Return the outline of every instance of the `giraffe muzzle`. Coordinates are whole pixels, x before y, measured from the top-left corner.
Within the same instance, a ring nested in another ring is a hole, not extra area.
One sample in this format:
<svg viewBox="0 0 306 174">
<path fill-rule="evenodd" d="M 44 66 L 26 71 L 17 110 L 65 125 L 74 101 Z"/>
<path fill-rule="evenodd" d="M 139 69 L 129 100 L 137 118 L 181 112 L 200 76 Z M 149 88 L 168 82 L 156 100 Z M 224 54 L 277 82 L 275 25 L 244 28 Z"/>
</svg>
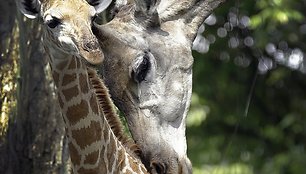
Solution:
<svg viewBox="0 0 306 174">
<path fill-rule="evenodd" d="M 192 172 L 192 166 L 188 158 L 184 157 L 182 158 L 178 158 L 178 156 L 172 156 L 163 158 L 163 155 L 156 155 L 159 156 L 159 159 L 156 159 L 152 158 L 150 162 L 149 171 L 153 174 L 191 174 Z"/>
<path fill-rule="evenodd" d="M 147 153 L 143 152 L 142 157 L 142 161 L 150 172 L 152 174 L 191 174 L 192 172 L 192 166 L 190 161 L 187 156 L 181 156 L 177 154 L 174 150 L 168 147 L 167 149 L 165 146 L 160 146 L 160 150 L 156 150 L 159 148 L 154 148 L 156 149 L 155 153 Z"/>
<path fill-rule="evenodd" d="M 90 41 L 88 42 L 87 42 L 84 44 L 83 45 L 84 50 L 89 51 L 87 52 L 94 51 L 100 49 L 99 43 L 96 41 Z"/>
<path fill-rule="evenodd" d="M 100 46 L 97 40 L 95 39 L 88 39 L 90 41 L 85 41 L 85 42 L 81 44 L 81 48 L 79 48 L 80 52 L 80 55 L 89 63 L 93 65 L 101 64 L 104 58 L 104 55 Z M 87 39 L 83 39 L 86 40 L 88 40 Z"/>
</svg>

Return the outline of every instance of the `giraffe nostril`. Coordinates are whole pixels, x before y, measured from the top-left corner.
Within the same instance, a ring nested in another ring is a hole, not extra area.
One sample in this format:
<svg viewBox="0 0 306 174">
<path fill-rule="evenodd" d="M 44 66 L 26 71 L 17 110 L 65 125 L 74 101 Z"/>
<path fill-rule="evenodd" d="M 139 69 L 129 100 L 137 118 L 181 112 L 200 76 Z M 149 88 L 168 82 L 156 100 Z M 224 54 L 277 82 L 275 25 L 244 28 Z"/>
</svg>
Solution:
<svg viewBox="0 0 306 174">
<path fill-rule="evenodd" d="M 87 51 L 95 50 L 99 48 L 99 46 L 97 42 L 91 41 L 84 44 L 84 49 Z"/>
<path fill-rule="evenodd" d="M 166 172 L 166 165 L 163 163 L 156 161 L 152 162 L 151 161 L 151 165 L 152 171 L 150 171 L 154 174 L 165 174 Z"/>
</svg>

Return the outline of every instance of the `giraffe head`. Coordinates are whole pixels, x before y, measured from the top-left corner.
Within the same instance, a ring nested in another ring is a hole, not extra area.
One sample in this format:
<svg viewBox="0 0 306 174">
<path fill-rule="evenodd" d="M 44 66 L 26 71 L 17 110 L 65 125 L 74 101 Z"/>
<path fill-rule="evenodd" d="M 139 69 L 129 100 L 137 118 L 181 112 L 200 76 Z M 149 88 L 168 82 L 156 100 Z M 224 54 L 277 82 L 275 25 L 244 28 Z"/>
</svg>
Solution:
<svg viewBox="0 0 306 174">
<path fill-rule="evenodd" d="M 192 70 L 193 58 L 191 52 L 192 38 L 192 34 L 189 30 L 190 27 L 177 17 L 166 19 L 162 16 L 168 16 L 169 11 L 161 11 L 165 5 L 174 5 L 180 7 L 184 4 L 194 2 L 177 0 L 176 4 L 168 1 L 150 0 L 135 0 L 135 2 L 119 8 L 118 13 L 109 23 L 100 26 L 96 25 L 93 26 L 93 31 L 103 48 L 105 59 L 100 70 L 103 72 L 105 82 L 109 88 L 112 98 L 117 106 L 125 115 L 133 138 L 139 146 L 142 152 L 141 157 L 142 161 L 152 174 L 176 174 L 181 173 L 185 174 L 192 173 L 192 167 L 190 161 L 187 156 L 187 146 L 185 132 L 185 122 L 190 102 L 192 82 Z M 172 9 L 167 7 L 163 9 Z"/>
<path fill-rule="evenodd" d="M 78 57 L 86 59 L 86 61 L 92 64 L 98 64 L 102 62 L 104 56 L 96 38 L 92 32 L 91 27 L 96 15 L 101 12 L 110 4 L 111 0 L 62 0 L 17 0 L 17 5 L 22 13 L 29 18 L 34 18 L 39 17 L 43 25 L 44 37 L 46 46 L 51 47 L 52 55 L 56 55 L 59 50 L 67 54 L 74 55 Z"/>
</svg>

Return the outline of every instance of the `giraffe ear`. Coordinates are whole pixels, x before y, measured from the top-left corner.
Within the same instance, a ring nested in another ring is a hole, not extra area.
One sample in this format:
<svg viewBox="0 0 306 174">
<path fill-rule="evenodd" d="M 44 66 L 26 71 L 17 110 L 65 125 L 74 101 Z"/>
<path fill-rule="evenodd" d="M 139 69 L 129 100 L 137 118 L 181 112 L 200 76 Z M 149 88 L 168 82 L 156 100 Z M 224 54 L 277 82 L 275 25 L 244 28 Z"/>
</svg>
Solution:
<svg viewBox="0 0 306 174">
<path fill-rule="evenodd" d="M 27 17 L 33 19 L 37 17 L 40 11 L 41 4 L 39 0 L 16 0 L 16 2 L 17 6 L 22 13 Z"/>
<path fill-rule="evenodd" d="M 108 7 L 112 1 L 113 0 L 87 0 L 87 1 L 90 5 L 94 6 L 95 9 L 97 13 L 100 13 Z"/>
</svg>

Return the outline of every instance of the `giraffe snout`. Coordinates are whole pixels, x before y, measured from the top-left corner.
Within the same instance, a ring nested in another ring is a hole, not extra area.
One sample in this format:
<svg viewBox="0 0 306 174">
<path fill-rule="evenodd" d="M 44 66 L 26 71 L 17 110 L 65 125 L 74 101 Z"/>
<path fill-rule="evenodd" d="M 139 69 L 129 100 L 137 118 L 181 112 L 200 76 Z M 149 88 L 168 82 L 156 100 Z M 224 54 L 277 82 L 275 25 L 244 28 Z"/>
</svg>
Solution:
<svg viewBox="0 0 306 174">
<path fill-rule="evenodd" d="M 166 164 L 160 161 L 151 161 L 150 167 L 151 171 L 152 174 L 166 174 L 167 170 L 167 168 Z"/>
<path fill-rule="evenodd" d="M 97 39 L 93 38 L 86 38 L 88 39 L 83 39 L 83 42 L 81 43 L 79 48 L 81 57 L 82 57 L 89 63 L 93 65 L 96 65 L 102 63 L 103 59 L 104 59 L 104 55 L 100 46 Z"/>
<path fill-rule="evenodd" d="M 149 168 L 150 173 L 155 174 L 192 174 L 192 165 L 190 161 L 187 156 L 181 157 L 174 153 L 171 153 L 171 150 L 165 151 L 167 153 L 165 153 L 153 155 L 155 156 L 148 161 L 150 161 Z"/>
</svg>

